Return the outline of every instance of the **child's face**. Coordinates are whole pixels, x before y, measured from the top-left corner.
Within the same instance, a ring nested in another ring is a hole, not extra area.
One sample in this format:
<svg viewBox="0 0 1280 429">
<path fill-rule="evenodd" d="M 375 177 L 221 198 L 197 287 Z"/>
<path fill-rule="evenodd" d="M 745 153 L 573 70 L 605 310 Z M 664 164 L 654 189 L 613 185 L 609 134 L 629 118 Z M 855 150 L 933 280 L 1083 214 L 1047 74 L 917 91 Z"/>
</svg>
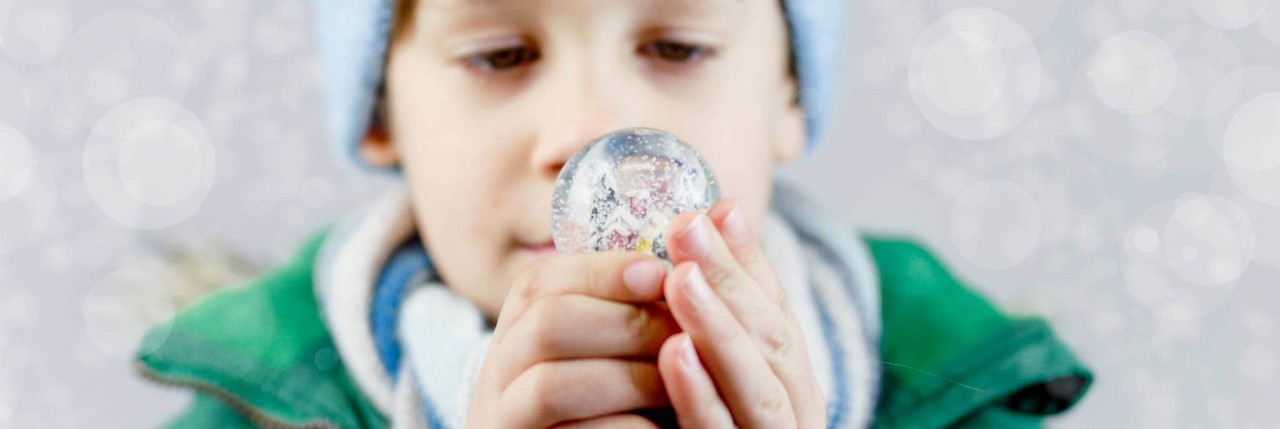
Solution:
<svg viewBox="0 0 1280 429">
<path fill-rule="evenodd" d="M 512 281 L 530 261 L 552 250 L 550 230 L 550 207 L 556 176 L 567 159 L 596 136 L 624 127 L 651 127 L 671 132 L 700 151 L 714 170 L 725 198 L 738 200 L 755 228 L 762 222 L 769 198 L 772 166 L 797 156 L 804 144 L 803 114 L 794 102 L 796 88 L 789 72 L 785 21 L 779 0 L 417 0 L 406 28 L 392 43 L 386 73 L 386 133 L 371 133 L 362 150 L 366 161 L 378 164 L 399 163 L 405 175 L 422 238 L 445 282 L 495 317 Z"/>
</svg>

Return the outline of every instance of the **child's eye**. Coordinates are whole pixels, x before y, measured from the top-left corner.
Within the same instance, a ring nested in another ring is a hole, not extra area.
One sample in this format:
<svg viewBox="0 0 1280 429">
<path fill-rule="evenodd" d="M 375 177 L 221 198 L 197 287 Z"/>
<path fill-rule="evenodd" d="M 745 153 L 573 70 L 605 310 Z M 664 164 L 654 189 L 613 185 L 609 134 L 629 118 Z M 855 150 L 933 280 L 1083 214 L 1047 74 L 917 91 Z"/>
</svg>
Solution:
<svg viewBox="0 0 1280 429">
<path fill-rule="evenodd" d="M 711 50 L 706 47 L 685 43 L 669 41 L 657 41 L 644 44 L 640 48 L 640 52 L 645 55 L 669 62 L 674 62 L 678 63 L 695 61 L 704 57 L 710 54 Z"/>
<path fill-rule="evenodd" d="M 467 65 L 483 71 L 494 72 L 507 70 L 536 61 L 540 58 L 540 53 L 535 49 L 525 46 L 512 46 L 471 55 L 465 58 Z"/>
</svg>

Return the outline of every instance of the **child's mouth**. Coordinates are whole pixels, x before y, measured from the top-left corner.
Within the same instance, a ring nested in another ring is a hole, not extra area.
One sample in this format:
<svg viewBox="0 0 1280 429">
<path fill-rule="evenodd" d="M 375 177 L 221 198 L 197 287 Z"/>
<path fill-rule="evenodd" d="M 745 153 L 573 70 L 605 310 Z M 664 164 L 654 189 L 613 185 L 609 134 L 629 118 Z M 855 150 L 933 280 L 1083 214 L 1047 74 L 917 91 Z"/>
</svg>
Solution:
<svg viewBox="0 0 1280 429">
<path fill-rule="evenodd" d="M 526 252 L 535 258 L 544 256 L 555 253 L 556 249 L 554 243 L 551 239 L 547 239 L 547 240 L 534 243 L 522 243 L 520 248 L 522 252 Z"/>
</svg>

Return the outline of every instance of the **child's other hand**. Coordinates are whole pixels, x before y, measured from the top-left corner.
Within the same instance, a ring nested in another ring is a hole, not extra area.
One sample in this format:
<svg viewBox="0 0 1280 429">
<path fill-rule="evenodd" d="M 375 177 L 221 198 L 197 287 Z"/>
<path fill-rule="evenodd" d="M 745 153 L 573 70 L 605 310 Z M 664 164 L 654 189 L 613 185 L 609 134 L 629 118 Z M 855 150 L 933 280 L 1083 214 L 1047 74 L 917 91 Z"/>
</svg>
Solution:
<svg viewBox="0 0 1280 429">
<path fill-rule="evenodd" d="M 825 401 L 812 369 L 800 327 L 787 302 L 786 294 L 750 229 L 743 211 L 730 202 L 719 202 L 706 215 L 690 213 L 677 217 L 667 229 L 668 247 L 672 262 L 678 265 L 665 279 L 665 296 L 670 309 L 685 333 L 668 338 L 661 351 L 659 365 L 666 389 L 682 428 L 817 428 L 826 426 Z"/>
<path fill-rule="evenodd" d="M 612 252 L 592 254 L 556 254 L 538 260 L 514 283 L 508 293 L 469 405 L 467 427 L 540 428 L 573 422 L 608 427 L 654 427 L 647 420 L 630 412 L 642 409 L 670 406 L 655 360 L 663 343 L 680 330 L 664 304 L 659 302 L 666 266 L 657 258 L 631 253 Z"/>
</svg>

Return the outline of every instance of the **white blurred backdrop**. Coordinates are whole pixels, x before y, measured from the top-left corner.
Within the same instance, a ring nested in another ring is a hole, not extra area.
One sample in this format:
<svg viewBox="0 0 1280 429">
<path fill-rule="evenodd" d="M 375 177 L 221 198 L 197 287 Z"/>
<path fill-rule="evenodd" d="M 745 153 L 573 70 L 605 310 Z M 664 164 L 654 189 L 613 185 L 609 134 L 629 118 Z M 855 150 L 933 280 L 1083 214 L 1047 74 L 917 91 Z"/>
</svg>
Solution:
<svg viewBox="0 0 1280 429">
<path fill-rule="evenodd" d="M 1280 55 L 1280 0 L 856 0 L 837 112 L 825 145 L 787 171 L 869 230 L 913 234 L 931 245 L 960 276 L 1011 311 L 1043 314 L 1098 375 L 1092 393 L 1056 427 L 1280 428 L 1280 331 Z M 165 256 L 219 257 L 226 270 L 194 273 L 215 282 L 281 262 L 303 238 L 386 184 L 339 167 L 324 144 L 309 1 L 0 0 L 0 427 L 151 427 L 185 407 L 186 394 L 148 384 L 132 374 L 129 358 L 144 327 L 169 315 L 195 292 L 182 285 Z"/>
</svg>

